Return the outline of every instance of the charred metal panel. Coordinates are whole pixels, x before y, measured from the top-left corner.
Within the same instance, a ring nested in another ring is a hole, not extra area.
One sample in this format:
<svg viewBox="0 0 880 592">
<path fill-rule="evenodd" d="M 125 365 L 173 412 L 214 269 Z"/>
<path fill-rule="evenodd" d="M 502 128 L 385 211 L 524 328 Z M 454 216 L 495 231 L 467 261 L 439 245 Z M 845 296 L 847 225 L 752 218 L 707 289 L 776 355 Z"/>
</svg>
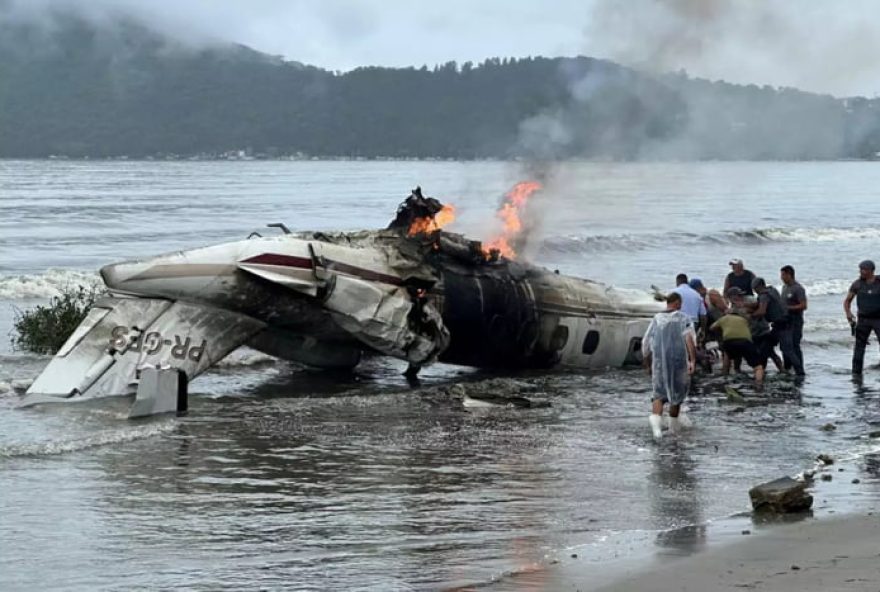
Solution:
<svg viewBox="0 0 880 592">
<path fill-rule="evenodd" d="M 452 335 L 450 345 L 440 357 L 441 361 L 464 365 L 486 367 L 514 367 L 533 364 L 538 331 L 538 322 L 535 304 L 530 285 L 525 281 L 516 281 L 508 274 L 488 275 L 469 275 L 447 270 L 443 274 L 443 320 Z"/>
</svg>

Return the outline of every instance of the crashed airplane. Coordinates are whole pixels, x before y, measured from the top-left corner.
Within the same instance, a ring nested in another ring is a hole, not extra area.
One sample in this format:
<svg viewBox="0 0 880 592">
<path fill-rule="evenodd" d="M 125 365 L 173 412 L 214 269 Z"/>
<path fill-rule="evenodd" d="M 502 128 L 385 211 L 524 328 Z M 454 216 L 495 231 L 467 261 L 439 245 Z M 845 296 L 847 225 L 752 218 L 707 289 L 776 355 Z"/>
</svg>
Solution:
<svg viewBox="0 0 880 592">
<path fill-rule="evenodd" d="M 434 361 L 484 368 L 600 368 L 640 363 L 640 341 L 657 303 L 630 298 L 627 293 L 592 281 L 570 277 L 509 258 L 499 249 L 439 229 L 451 208 L 416 191 L 399 208 L 396 219 L 384 230 L 346 233 L 288 232 L 267 238 L 254 233 L 246 240 L 109 265 L 99 271 L 108 290 L 28 390 L 23 405 L 52 401 L 69 401 L 135 393 L 142 368 L 177 368 L 191 381 L 239 346 L 245 345 L 270 355 L 320 368 L 353 368 L 367 351 L 406 360 L 411 373 Z"/>
</svg>

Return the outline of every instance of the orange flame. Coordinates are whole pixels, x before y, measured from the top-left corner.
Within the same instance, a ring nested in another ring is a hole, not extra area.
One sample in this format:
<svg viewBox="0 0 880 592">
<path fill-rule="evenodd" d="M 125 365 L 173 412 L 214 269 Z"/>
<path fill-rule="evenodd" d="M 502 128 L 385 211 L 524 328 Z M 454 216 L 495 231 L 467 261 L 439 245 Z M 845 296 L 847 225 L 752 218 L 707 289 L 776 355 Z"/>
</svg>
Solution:
<svg viewBox="0 0 880 592">
<path fill-rule="evenodd" d="M 487 258 L 493 257 L 493 250 L 502 256 L 513 260 L 517 255 L 511 244 L 523 230 L 522 215 L 527 202 L 533 193 L 541 189 L 542 185 L 535 181 L 523 181 L 514 186 L 506 196 L 503 204 L 496 214 L 503 224 L 502 234 L 483 244 L 482 251 Z"/>
<path fill-rule="evenodd" d="M 451 205 L 445 205 L 433 216 L 428 216 L 420 218 L 416 218 L 409 227 L 407 235 L 411 237 L 421 233 L 428 234 L 434 233 L 455 220 L 455 208 Z"/>
</svg>

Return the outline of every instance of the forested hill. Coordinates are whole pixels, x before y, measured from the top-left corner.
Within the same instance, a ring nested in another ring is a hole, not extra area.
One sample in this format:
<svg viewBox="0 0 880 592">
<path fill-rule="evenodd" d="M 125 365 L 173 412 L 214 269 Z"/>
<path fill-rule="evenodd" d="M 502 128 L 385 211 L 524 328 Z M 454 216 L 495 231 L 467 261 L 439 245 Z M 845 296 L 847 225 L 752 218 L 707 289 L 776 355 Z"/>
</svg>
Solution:
<svg viewBox="0 0 880 592">
<path fill-rule="evenodd" d="M 238 45 L 197 46 L 174 41 L 131 21 L 120 20 L 98 26 L 77 17 L 56 13 L 50 25 L 0 20 L 0 157 L 206 155 L 242 150 L 253 154 L 364 157 L 669 159 L 808 159 L 873 158 L 880 148 L 880 103 L 876 100 L 835 98 L 786 89 L 737 85 L 693 79 L 682 73 L 654 77 L 604 61 L 587 58 L 489 59 L 482 63 L 399 69 L 367 67 L 341 74 L 269 56 Z M 418 40 L 401 37 L 401 51 Z"/>
</svg>

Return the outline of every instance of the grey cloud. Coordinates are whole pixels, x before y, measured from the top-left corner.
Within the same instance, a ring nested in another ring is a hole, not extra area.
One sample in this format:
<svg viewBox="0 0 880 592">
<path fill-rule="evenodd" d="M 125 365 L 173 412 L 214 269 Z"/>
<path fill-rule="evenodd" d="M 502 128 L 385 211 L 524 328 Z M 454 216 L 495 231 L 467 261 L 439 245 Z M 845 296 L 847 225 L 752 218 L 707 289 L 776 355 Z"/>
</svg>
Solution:
<svg viewBox="0 0 880 592">
<path fill-rule="evenodd" d="M 241 43 L 265 52 L 327 68 L 345 70 L 364 65 L 410 66 L 511 56 L 586 54 L 657 72 L 686 69 L 693 75 L 736 82 L 790 86 L 839 95 L 872 95 L 879 90 L 875 56 L 880 52 L 880 23 L 875 0 L 848 0 L 844 2 L 809 2 L 801 0 L 560 0 L 530 1 L 498 0 L 429 2 L 401 0 L 251 0 L 247 2 L 204 0 L 6 0 L 0 11 L 38 18 L 57 6 L 75 10 L 98 22 L 129 14 L 185 43 L 195 44 L 221 40 Z"/>
<path fill-rule="evenodd" d="M 331 69 L 346 70 L 363 65 L 409 66 L 431 65 L 451 61 L 479 61 L 493 56 L 568 55 L 576 53 L 581 45 L 581 26 L 589 11 L 580 0 L 549 0 L 543 3 L 502 0 L 486 0 L 476 3 L 465 0 L 448 0 L 444 2 L 413 2 L 406 0 L 251 0 L 247 3 L 206 0 L 8 0 L 17 16 L 44 17 L 53 7 L 71 9 L 98 22 L 124 15 L 130 15 L 184 42 L 195 43 L 223 40 L 241 43 L 261 51 Z"/>
</svg>

